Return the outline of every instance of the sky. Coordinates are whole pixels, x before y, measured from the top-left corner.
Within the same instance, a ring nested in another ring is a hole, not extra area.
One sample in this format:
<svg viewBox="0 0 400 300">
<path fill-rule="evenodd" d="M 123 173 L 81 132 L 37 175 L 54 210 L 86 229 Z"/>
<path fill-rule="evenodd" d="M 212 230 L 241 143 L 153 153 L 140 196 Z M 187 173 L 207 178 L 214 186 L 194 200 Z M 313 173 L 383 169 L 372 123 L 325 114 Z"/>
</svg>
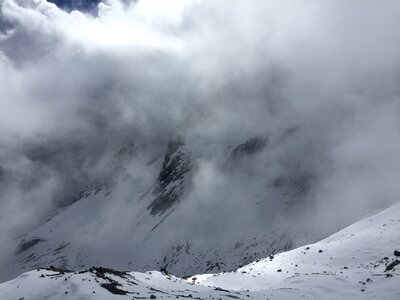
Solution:
<svg viewBox="0 0 400 300">
<path fill-rule="evenodd" d="M 252 180 L 235 181 L 236 171 L 223 165 L 226 150 L 255 136 L 266 136 L 273 141 L 289 128 L 295 131 L 288 141 L 280 142 L 238 168 L 243 172 L 249 170 L 258 174 L 268 167 L 265 184 L 276 178 L 310 178 L 306 192 L 300 197 L 309 204 L 301 212 L 305 223 L 319 224 L 315 230 L 327 232 L 399 200 L 400 146 L 399 90 L 400 68 L 400 4 L 393 0 L 318 1 L 260 0 L 139 0 L 135 2 L 112 0 L 102 2 L 92 9 L 72 10 L 81 7 L 80 2 L 60 8 L 44 0 L 0 0 L 0 143 L 0 253 L 9 252 L 21 236 L 41 223 L 59 207 L 66 204 L 86 186 L 107 176 L 113 155 L 128 144 L 143 145 L 155 153 L 162 153 L 171 136 L 181 135 L 199 160 L 199 166 L 193 177 L 193 198 L 205 205 L 241 208 L 252 189 Z M 249 209 L 248 218 L 262 218 L 263 213 Z M 134 164 L 143 166 L 144 162 L 139 155 Z"/>
</svg>

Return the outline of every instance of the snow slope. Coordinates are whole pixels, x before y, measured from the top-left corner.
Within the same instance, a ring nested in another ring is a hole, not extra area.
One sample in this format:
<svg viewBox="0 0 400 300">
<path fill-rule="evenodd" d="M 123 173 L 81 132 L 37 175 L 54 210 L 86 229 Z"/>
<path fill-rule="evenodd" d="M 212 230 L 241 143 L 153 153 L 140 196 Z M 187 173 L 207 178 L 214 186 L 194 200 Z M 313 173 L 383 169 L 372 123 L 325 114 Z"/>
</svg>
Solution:
<svg viewBox="0 0 400 300">
<path fill-rule="evenodd" d="M 16 249 L 8 267 L 0 265 L 0 281 L 10 279 L 25 271 L 51 265 L 61 268 L 82 269 L 97 265 L 118 269 L 132 269 L 143 271 L 164 268 L 178 276 L 188 276 L 198 273 L 229 271 L 255 260 L 280 251 L 293 248 L 292 235 L 299 236 L 292 224 L 299 224 L 292 215 L 297 215 L 298 207 L 292 206 L 295 201 L 299 207 L 305 195 L 304 190 L 308 188 L 307 177 L 296 163 L 283 159 L 277 145 L 290 141 L 284 138 L 289 134 L 285 131 L 276 136 L 254 137 L 217 151 L 210 151 L 210 157 L 193 145 L 187 144 L 179 137 L 169 140 L 164 149 L 155 149 L 151 146 L 138 144 L 119 151 L 116 161 L 105 179 L 87 188 L 74 198 L 71 205 L 60 209 L 40 226 L 25 235 Z M 216 156 L 219 163 L 218 168 L 209 162 Z M 326 236 L 326 231 L 320 234 Z"/>
<path fill-rule="evenodd" d="M 95 268 L 80 272 L 71 272 L 54 269 L 38 269 L 21 275 L 15 279 L 0 285 L 0 296 L 1 300 L 16 299 L 132 299 L 183 298 L 204 299 L 400 299 L 400 257 L 395 257 L 394 250 L 400 248 L 400 203 L 375 215 L 358 222 L 319 242 L 272 256 L 245 266 L 234 272 L 226 272 L 212 275 L 208 274 L 194 276 L 185 280 L 161 272 L 120 272 L 109 269 Z"/>
</svg>

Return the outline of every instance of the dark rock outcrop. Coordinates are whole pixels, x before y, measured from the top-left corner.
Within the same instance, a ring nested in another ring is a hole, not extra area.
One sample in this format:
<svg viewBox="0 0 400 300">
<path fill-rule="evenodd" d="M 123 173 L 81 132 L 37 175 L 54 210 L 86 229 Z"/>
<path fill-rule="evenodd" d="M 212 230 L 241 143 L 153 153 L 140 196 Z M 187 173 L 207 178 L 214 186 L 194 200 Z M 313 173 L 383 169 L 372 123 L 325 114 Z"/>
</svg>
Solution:
<svg viewBox="0 0 400 300">
<path fill-rule="evenodd" d="M 267 144 L 267 139 L 263 137 L 254 137 L 249 139 L 243 143 L 235 147 L 232 151 L 232 156 L 236 158 L 241 157 L 245 155 L 250 155 L 262 151 Z"/>
<path fill-rule="evenodd" d="M 388 265 L 387 266 L 385 270 L 385 272 L 393 270 L 396 266 L 400 264 L 400 260 L 396 260 L 392 262 Z"/>
<path fill-rule="evenodd" d="M 31 240 L 25 241 L 27 240 L 22 240 L 18 245 L 15 251 L 14 252 L 15 255 L 17 255 L 33 247 L 40 242 L 46 241 L 40 238 L 32 238 Z"/>
<path fill-rule="evenodd" d="M 179 137 L 170 141 L 165 155 L 161 171 L 157 179 L 153 192 L 156 197 L 148 207 L 152 215 L 161 215 L 174 205 L 180 201 L 184 193 L 185 187 L 185 177 L 189 172 L 191 168 L 191 158 L 186 148 L 182 138 Z"/>
</svg>

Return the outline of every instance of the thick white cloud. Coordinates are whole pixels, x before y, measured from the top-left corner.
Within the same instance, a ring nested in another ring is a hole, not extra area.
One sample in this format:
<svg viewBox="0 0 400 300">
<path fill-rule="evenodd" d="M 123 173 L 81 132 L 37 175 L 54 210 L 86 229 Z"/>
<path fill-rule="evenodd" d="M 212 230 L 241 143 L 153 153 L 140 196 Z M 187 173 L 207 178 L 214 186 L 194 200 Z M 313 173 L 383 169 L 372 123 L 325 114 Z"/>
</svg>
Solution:
<svg viewBox="0 0 400 300">
<path fill-rule="evenodd" d="M 270 154 L 286 162 L 272 170 L 270 175 L 286 175 L 293 170 L 315 176 L 307 198 L 318 204 L 309 209 L 312 214 L 316 207 L 323 218 L 313 218 L 310 222 L 333 219 L 326 227 L 341 226 L 353 218 L 396 199 L 400 191 L 395 181 L 399 178 L 400 148 L 396 136 L 400 129 L 399 118 L 400 6 L 397 1 L 365 1 L 211 0 L 141 0 L 129 3 L 112 0 L 99 4 L 97 17 L 76 11 L 68 13 L 43 0 L 0 0 L 0 168 L 2 193 L 0 203 L 1 236 L 12 238 L 37 224 L 53 207 L 54 203 L 70 196 L 85 184 L 105 173 L 109 156 L 130 141 L 154 144 L 155 148 L 162 146 L 171 134 L 180 134 L 205 157 L 195 180 L 195 197 L 224 205 L 224 199 L 236 192 L 239 207 L 248 187 L 237 184 L 235 190 L 223 190 L 231 176 L 222 172 L 218 164 L 227 146 L 237 144 L 255 135 L 268 132 L 272 134 L 293 126 L 300 129 L 295 138 Z M 201 192 L 214 176 L 212 191 Z M 336 218 L 345 211 L 343 219 Z M 256 169 L 260 166 L 255 162 L 252 167 Z"/>
</svg>

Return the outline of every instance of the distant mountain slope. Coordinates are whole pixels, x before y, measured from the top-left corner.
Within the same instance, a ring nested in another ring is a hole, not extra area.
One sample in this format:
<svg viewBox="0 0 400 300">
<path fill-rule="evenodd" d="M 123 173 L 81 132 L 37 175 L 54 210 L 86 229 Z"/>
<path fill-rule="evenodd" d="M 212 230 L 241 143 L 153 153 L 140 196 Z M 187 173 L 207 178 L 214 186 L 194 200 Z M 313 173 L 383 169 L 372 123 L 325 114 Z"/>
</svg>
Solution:
<svg viewBox="0 0 400 300">
<path fill-rule="evenodd" d="M 317 243 L 308 245 L 252 263 L 231 273 L 224 273 L 213 275 L 200 275 L 188 279 L 198 284 L 209 286 L 216 286 L 226 289 L 237 291 L 247 289 L 254 291 L 262 290 L 265 295 L 271 299 L 301 299 L 304 295 L 306 299 L 397 299 L 400 295 L 400 203 L 375 215 L 362 220 Z"/>
<path fill-rule="evenodd" d="M 215 150 L 211 153 L 186 142 L 182 137 L 171 137 L 165 144 L 164 151 L 153 151 L 151 145 L 133 144 L 123 148 L 111 159 L 108 176 L 99 179 L 70 200 L 68 205 L 61 208 L 41 226 L 33 230 L 23 237 L 14 252 L 14 261 L 7 267 L 1 267 L 0 277 L 7 279 L 21 272 L 51 265 L 62 268 L 88 268 L 94 264 L 120 269 L 132 268 L 141 271 L 164 268 L 177 276 L 188 276 L 201 272 L 231 271 L 251 261 L 294 247 L 293 236 L 304 233 L 296 229 L 298 209 L 307 190 L 309 176 L 295 164 L 291 165 L 277 156 L 281 155 L 276 148 L 276 144 L 287 142 L 288 132 L 274 136 L 259 135 L 226 147 L 219 153 Z"/>
<path fill-rule="evenodd" d="M 174 298 L 211 299 L 398 299 L 400 292 L 400 258 L 395 250 L 400 247 L 400 204 L 367 218 L 317 243 L 308 245 L 255 262 L 241 268 L 236 271 L 211 275 L 198 275 L 185 280 L 161 272 L 122 272 L 101 268 L 92 268 L 86 271 L 75 272 L 59 269 L 38 269 L 21 275 L 15 279 L 0 285 L 0 295 L 2 300 L 21 299 L 39 300 L 44 299 L 111 299 L 170 299 Z"/>
</svg>

